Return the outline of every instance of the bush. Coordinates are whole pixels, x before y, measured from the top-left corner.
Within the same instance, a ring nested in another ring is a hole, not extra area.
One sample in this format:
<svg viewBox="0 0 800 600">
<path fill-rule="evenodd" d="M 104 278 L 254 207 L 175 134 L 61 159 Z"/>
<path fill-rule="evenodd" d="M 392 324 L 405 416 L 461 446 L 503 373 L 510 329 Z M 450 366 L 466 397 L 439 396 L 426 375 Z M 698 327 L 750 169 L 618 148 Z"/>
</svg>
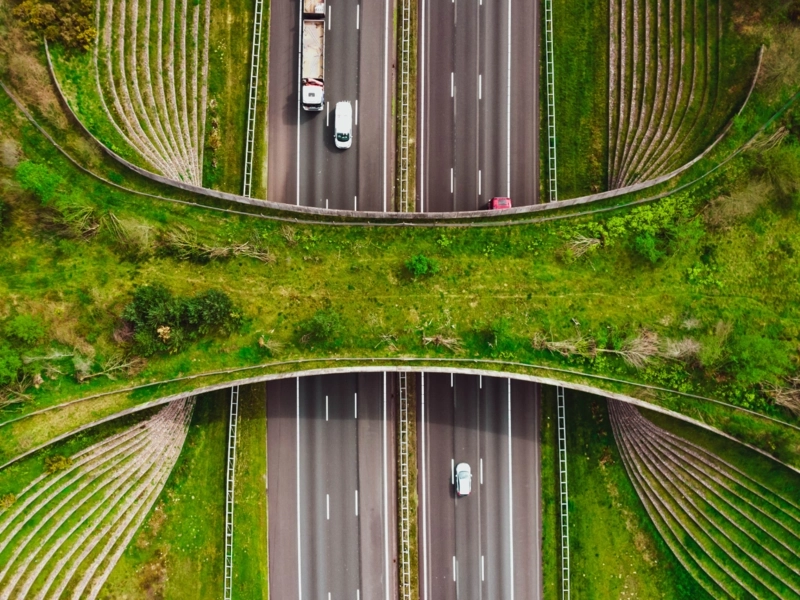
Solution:
<svg viewBox="0 0 800 600">
<path fill-rule="evenodd" d="M 22 367 L 22 362 L 18 353 L 6 344 L 0 343 L 0 386 L 8 385 L 17 380 L 18 374 Z"/>
<path fill-rule="evenodd" d="M 419 254 L 406 261 L 405 265 L 408 270 L 414 279 L 427 275 L 433 275 L 439 271 L 439 264 L 435 259 L 429 258 L 421 254 Z"/>
<path fill-rule="evenodd" d="M 70 467 L 73 463 L 72 459 L 64 456 L 56 455 L 58 456 L 49 456 L 45 458 L 45 470 L 49 473 L 53 473 L 65 470 Z"/>
<path fill-rule="evenodd" d="M 731 360 L 732 364 L 730 370 L 740 385 L 747 386 L 769 382 L 774 383 L 792 370 L 791 350 L 785 342 L 756 335 L 742 335 L 732 338 L 730 345 Z"/>
<path fill-rule="evenodd" d="M 25 0 L 14 9 L 14 14 L 26 28 L 46 37 L 50 41 L 58 41 L 68 48 L 91 49 L 96 35 L 93 16 L 94 0 L 59 0 L 53 3 L 36 0 Z"/>
<path fill-rule="evenodd" d="M 175 298 L 170 291 L 160 284 L 137 287 L 134 292 L 132 302 L 125 307 L 121 317 L 132 326 L 134 333 L 133 338 L 138 352 L 146 356 L 162 351 L 177 352 L 188 342 L 213 333 L 230 333 L 239 327 L 242 319 L 240 313 L 228 295 L 218 290 L 209 290 L 189 298 Z"/>
<path fill-rule="evenodd" d="M 306 344 L 316 344 L 329 347 L 337 347 L 341 345 L 342 341 L 341 337 L 344 331 L 341 317 L 338 312 L 332 309 L 320 309 L 309 319 L 300 324 L 298 331 L 300 338 L 300 342 Z"/>
<path fill-rule="evenodd" d="M 8 336 L 17 340 L 27 345 L 34 345 L 44 337 L 45 333 L 45 329 L 39 320 L 32 316 L 28 315 L 16 315 L 6 326 L 5 331 Z"/>
<path fill-rule="evenodd" d="M 24 161 L 18 165 L 15 172 L 15 176 L 22 188 L 33 193 L 43 204 L 47 205 L 53 198 L 59 186 L 63 183 L 63 179 L 57 174 L 44 165 L 37 164 L 30 161 Z"/>
<path fill-rule="evenodd" d="M 645 232 L 635 237 L 633 246 L 636 253 L 652 263 L 656 263 L 665 256 L 665 252 L 658 249 L 658 241 L 655 236 L 655 235 L 649 232 Z"/>
</svg>

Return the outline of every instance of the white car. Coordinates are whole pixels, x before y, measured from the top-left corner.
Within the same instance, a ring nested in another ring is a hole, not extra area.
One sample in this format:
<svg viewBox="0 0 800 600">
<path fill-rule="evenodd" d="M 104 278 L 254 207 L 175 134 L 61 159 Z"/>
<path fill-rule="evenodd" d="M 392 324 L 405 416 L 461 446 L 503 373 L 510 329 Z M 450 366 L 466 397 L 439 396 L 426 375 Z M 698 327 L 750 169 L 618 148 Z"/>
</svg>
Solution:
<svg viewBox="0 0 800 600">
<path fill-rule="evenodd" d="M 353 117 L 352 106 L 350 102 L 338 102 L 335 108 L 334 131 L 334 138 L 335 146 L 340 149 L 346 149 L 352 147 L 353 129 Z"/>
<path fill-rule="evenodd" d="M 461 497 L 470 495 L 471 487 L 472 475 L 470 466 L 466 463 L 459 463 L 455 469 L 455 491 L 457 495 Z"/>
</svg>

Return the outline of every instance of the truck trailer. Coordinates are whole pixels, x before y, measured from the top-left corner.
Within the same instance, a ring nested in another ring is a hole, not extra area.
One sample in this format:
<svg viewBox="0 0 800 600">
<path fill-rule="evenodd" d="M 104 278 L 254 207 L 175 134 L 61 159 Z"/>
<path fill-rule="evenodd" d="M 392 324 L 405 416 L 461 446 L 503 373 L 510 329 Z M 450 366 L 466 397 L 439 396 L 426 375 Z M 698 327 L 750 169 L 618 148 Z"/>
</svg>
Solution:
<svg viewBox="0 0 800 600">
<path fill-rule="evenodd" d="M 325 17 L 326 5 L 318 0 L 303 0 L 302 35 L 301 74 L 300 89 L 302 107 L 308 111 L 322 111 L 324 107 L 324 79 Z"/>
</svg>

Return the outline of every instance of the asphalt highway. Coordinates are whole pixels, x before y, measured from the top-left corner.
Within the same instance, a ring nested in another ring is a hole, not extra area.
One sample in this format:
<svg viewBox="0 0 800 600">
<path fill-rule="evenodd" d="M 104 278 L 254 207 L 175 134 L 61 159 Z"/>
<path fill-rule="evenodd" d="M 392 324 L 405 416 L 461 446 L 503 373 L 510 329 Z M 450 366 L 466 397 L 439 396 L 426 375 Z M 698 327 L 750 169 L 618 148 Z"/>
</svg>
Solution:
<svg viewBox="0 0 800 600">
<path fill-rule="evenodd" d="M 283 599 L 392 599 L 396 597 L 396 485 L 394 438 L 394 377 L 389 374 L 373 373 L 296 378 L 271 382 L 267 386 L 268 494 L 269 506 L 270 596 Z"/>
<path fill-rule="evenodd" d="M 299 102 L 299 77 L 301 0 L 290 0 L 272 4 L 270 31 L 268 200 L 326 208 L 386 211 L 392 209 L 394 139 L 391 120 L 392 112 L 394 45 L 391 16 L 394 6 L 393 0 L 328 0 L 326 5 L 325 56 L 325 111 L 309 112 L 302 109 Z M 345 151 L 335 148 L 333 138 L 334 132 L 335 104 L 340 101 L 351 101 L 354 113 L 353 146 Z"/>
<path fill-rule="evenodd" d="M 418 391 L 418 442 L 420 513 L 420 597 L 424 600 L 517 599 L 538 599 L 542 597 L 541 553 L 539 414 L 539 388 L 535 384 L 504 379 L 459 375 L 427 374 L 422 379 Z M 473 470 L 472 493 L 467 497 L 455 497 L 452 470 L 460 462 L 467 462 Z"/>
<path fill-rule="evenodd" d="M 482 208 L 495 196 L 511 197 L 515 207 L 539 202 L 539 75 L 540 3 L 517 0 L 420 0 L 420 17 L 418 94 L 420 99 L 418 111 L 418 171 L 417 210 L 425 212 L 471 210 Z"/>
</svg>

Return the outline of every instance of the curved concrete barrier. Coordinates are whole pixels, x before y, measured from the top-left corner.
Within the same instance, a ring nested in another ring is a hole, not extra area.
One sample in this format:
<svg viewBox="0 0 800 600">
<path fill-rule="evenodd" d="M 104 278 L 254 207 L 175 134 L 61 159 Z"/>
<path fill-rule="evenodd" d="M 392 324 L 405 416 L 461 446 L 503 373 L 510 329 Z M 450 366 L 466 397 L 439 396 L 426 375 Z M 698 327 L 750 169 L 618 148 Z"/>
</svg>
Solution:
<svg viewBox="0 0 800 600">
<path fill-rule="evenodd" d="M 149 180 L 178 189 L 219 200 L 289 213 L 377 221 L 454 220 L 458 219 L 493 220 L 511 216 L 550 211 L 563 208 L 582 205 L 639 192 L 669 181 L 687 170 L 709 154 L 727 134 L 734 121 L 729 122 L 722 132 L 700 155 L 674 171 L 654 179 L 629 186 L 595 194 L 564 200 L 491 212 L 483 210 L 454 212 L 430 212 L 420 213 L 361 211 L 315 208 L 250 198 L 235 194 L 205 188 L 178 181 L 159 175 L 133 164 L 106 146 L 88 130 L 72 109 L 55 74 L 46 38 L 45 51 L 50 75 L 60 102 L 70 118 L 74 121 L 85 135 L 90 139 L 108 156 L 126 168 Z M 750 98 L 759 74 L 764 48 L 760 52 L 758 66 L 748 94 L 737 113 L 741 114 Z"/>
<path fill-rule="evenodd" d="M 593 386 L 572 382 L 562 381 L 554 378 L 467 367 L 443 367 L 400 365 L 329 367 L 292 372 L 260 375 L 232 380 L 166 396 L 126 409 L 84 425 L 72 431 L 53 438 L 47 442 L 29 450 L 0 466 L 0 470 L 54 443 L 61 441 L 81 432 L 125 416 L 178 400 L 226 389 L 231 387 L 292 378 L 348 373 L 399 372 L 462 374 L 504 378 L 549 385 L 600 396 L 624 402 L 678 419 L 722 436 L 729 440 L 743 445 L 799 473 L 800 469 L 782 462 L 767 452 L 703 422 L 678 412 L 653 404 L 632 396 L 609 391 Z M 727 406 L 763 417 L 794 428 L 799 427 L 744 409 L 726 404 Z"/>
</svg>

